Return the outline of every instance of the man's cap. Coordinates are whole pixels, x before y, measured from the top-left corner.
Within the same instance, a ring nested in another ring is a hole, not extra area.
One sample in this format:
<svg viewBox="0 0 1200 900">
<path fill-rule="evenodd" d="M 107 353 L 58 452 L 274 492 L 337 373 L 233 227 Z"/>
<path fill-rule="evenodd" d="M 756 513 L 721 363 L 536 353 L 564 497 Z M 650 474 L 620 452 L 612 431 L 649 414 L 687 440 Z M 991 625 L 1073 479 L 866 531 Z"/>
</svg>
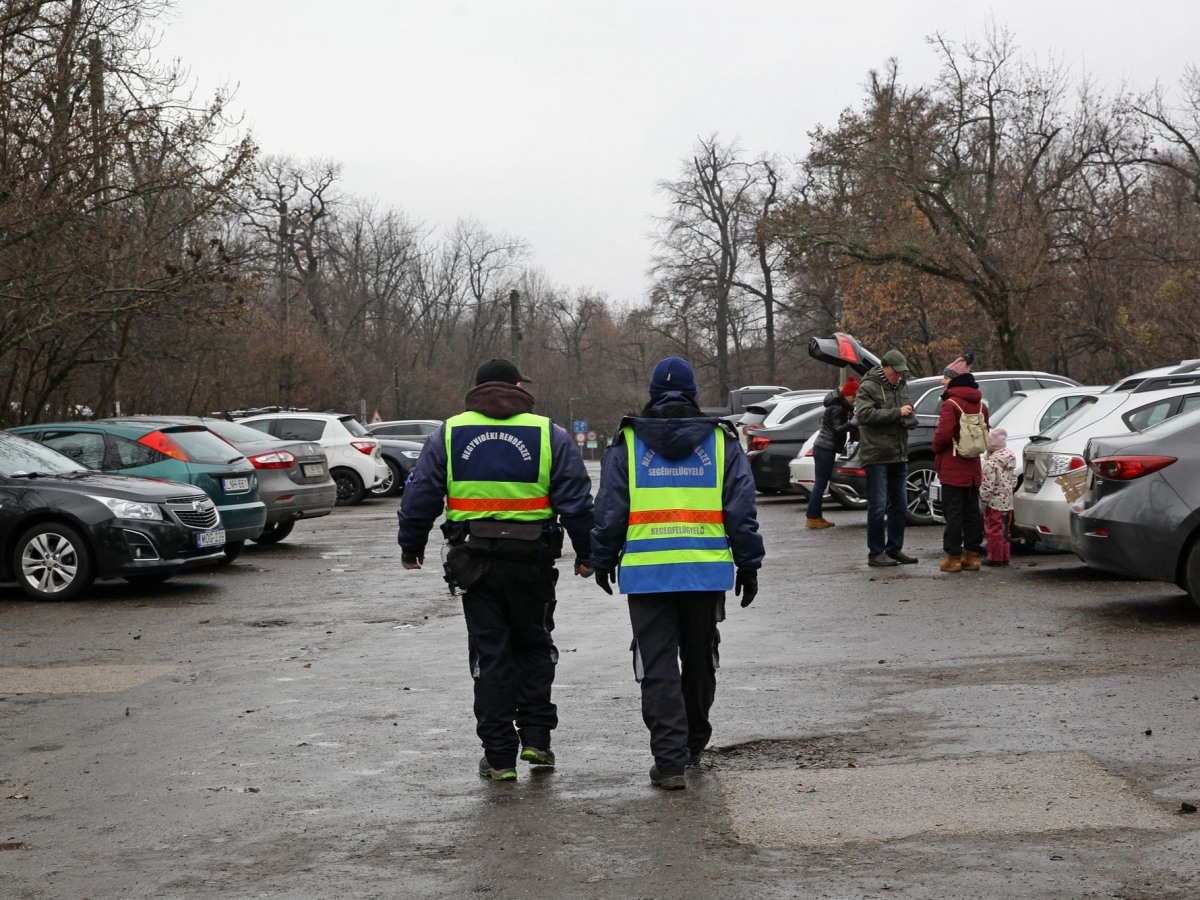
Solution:
<svg viewBox="0 0 1200 900">
<path fill-rule="evenodd" d="M 660 361 L 654 368 L 649 385 L 649 394 L 653 398 L 670 391 L 675 391 L 694 395 L 698 392 L 693 369 L 685 360 L 677 357 L 670 357 Z"/>
<path fill-rule="evenodd" d="M 478 385 L 489 382 L 506 382 L 514 385 L 519 383 L 532 381 L 528 377 L 521 374 L 515 364 L 504 358 L 493 358 L 479 366 L 475 375 L 475 384 Z"/>
<path fill-rule="evenodd" d="M 905 356 L 898 350 L 893 349 L 885 353 L 881 360 L 881 364 L 892 368 L 899 372 L 908 372 L 909 370 Z"/>
</svg>

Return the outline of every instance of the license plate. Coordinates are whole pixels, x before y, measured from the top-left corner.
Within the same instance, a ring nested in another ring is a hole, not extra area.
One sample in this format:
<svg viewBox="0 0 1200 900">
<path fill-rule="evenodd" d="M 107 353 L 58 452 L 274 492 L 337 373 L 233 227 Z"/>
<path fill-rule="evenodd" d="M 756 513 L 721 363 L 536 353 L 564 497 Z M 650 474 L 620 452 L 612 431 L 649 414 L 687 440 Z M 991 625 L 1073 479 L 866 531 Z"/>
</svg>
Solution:
<svg viewBox="0 0 1200 900">
<path fill-rule="evenodd" d="M 198 546 L 202 548 L 208 547 L 221 546 L 226 543 L 226 532 L 222 529 L 200 533 L 196 536 Z"/>
<path fill-rule="evenodd" d="M 320 464 L 307 464 L 302 466 L 302 472 L 305 477 L 316 477 L 324 475 L 324 466 Z"/>
<path fill-rule="evenodd" d="M 223 479 L 223 490 L 227 493 L 244 492 L 249 490 L 249 478 L 244 477 L 242 478 L 229 478 Z"/>
</svg>

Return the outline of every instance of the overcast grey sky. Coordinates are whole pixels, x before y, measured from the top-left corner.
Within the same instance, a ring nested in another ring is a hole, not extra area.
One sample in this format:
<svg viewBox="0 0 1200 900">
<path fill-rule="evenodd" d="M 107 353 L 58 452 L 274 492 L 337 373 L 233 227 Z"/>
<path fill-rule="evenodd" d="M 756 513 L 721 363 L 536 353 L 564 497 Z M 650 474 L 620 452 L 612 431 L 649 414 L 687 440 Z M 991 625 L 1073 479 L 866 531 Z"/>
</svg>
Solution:
<svg viewBox="0 0 1200 900">
<path fill-rule="evenodd" d="M 994 5 L 960 0 L 837 3 L 686 0 L 558 0 L 179 0 L 165 27 L 160 53 L 182 58 L 205 93 L 222 83 L 237 87 L 237 104 L 264 151 L 340 160 L 346 189 L 398 208 L 431 226 L 447 226 L 460 216 L 473 216 L 493 229 L 525 238 L 550 279 L 566 285 L 590 287 L 626 303 L 644 296 L 653 215 L 663 210 L 654 182 L 674 175 L 698 134 L 737 138 L 746 152 L 801 156 L 813 125 L 833 122 L 844 107 L 858 103 L 867 71 L 895 55 L 910 80 L 927 79 L 937 66 L 924 37 L 938 30 L 955 39 L 981 35 Z M 994 7 L 997 22 L 1013 31 L 1021 48 L 1044 59 L 1052 54 L 1078 73 L 1090 72 L 1101 85 L 1175 83 L 1187 64 L 1200 61 L 1200 4 L 1179 2 L 1132 3 L 1010 0 Z"/>
</svg>

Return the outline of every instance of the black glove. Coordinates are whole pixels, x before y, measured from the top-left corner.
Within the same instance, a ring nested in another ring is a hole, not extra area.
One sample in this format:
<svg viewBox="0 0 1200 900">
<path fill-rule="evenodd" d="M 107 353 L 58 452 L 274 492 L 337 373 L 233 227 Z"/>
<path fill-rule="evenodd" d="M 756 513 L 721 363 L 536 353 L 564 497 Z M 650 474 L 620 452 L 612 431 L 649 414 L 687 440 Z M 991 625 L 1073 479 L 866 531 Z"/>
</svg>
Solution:
<svg viewBox="0 0 1200 900">
<path fill-rule="evenodd" d="M 408 570 L 421 569 L 423 562 L 423 557 L 402 552 L 402 556 L 401 560 L 403 568 Z"/>
<path fill-rule="evenodd" d="M 741 607 L 746 608 L 752 603 L 758 592 L 757 569 L 739 568 L 736 574 L 734 596 L 741 595 Z"/>
<path fill-rule="evenodd" d="M 615 574 L 614 570 L 596 568 L 594 572 L 596 583 L 607 595 L 613 595 L 611 584 Z"/>
</svg>

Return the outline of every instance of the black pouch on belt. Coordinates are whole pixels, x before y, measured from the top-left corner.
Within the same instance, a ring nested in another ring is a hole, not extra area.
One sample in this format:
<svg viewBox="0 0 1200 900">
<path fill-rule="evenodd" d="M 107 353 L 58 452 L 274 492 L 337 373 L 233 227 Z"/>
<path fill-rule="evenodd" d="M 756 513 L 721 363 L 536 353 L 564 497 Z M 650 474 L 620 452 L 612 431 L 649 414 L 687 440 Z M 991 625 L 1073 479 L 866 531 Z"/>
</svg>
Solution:
<svg viewBox="0 0 1200 900">
<path fill-rule="evenodd" d="M 448 575 L 448 581 L 464 591 L 469 589 L 486 575 L 488 569 L 489 561 L 487 557 L 472 552 L 471 548 L 464 542 L 451 546 L 446 555 L 444 566 Z"/>
<path fill-rule="evenodd" d="M 538 560 L 547 558 L 547 550 L 543 543 L 543 525 L 538 522 L 514 522 L 495 520 L 472 520 L 469 526 L 470 533 L 469 546 L 472 551 L 486 557 L 495 557 L 513 560 Z"/>
</svg>

